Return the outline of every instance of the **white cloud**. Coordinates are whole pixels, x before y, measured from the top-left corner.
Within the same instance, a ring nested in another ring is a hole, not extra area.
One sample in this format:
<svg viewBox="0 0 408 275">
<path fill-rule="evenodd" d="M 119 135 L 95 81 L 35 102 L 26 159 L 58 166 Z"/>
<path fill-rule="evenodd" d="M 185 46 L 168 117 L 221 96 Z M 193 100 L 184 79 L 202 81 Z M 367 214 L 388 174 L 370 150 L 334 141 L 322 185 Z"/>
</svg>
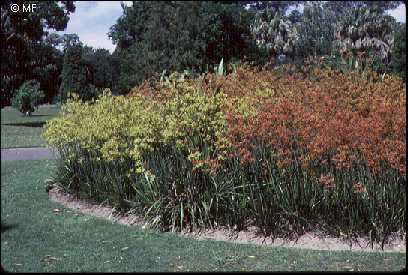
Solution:
<svg viewBox="0 0 408 275">
<path fill-rule="evenodd" d="M 406 5 L 404 4 L 400 4 L 396 9 L 389 11 L 388 10 L 388 14 L 392 16 L 399 22 L 406 22 Z"/>
<path fill-rule="evenodd" d="M 76 1 L 76 11 L 70 15 L 70 19 L 66 30 L 58 33 L 77 33 L 81 41 L 89 46 L 108 49 L 110 52 L 114 52 L 115 47 L 112 42 L 108 37 L 109 28 L 116 23 L 116 21 L 122 14 L 122 10 L 120 2 L 116 1 Z M 132 5 L 132 1 L 123 1 L 126 6 Z"/>
</svg>

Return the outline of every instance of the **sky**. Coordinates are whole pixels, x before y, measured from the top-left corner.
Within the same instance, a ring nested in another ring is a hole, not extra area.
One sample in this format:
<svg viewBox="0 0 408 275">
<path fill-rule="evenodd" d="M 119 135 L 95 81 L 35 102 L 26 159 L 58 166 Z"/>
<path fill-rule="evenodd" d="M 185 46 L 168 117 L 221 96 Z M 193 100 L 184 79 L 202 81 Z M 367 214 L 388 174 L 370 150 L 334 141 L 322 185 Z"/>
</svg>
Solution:
<svg viewBox="0 0 408 275">
<path fill-rule="evenodd" d="M 116 47 L 109 38 L 107 34 L 111 26 L 115 24 L 117 20 L 122 14 L 121 2 L 117 1 L 75 1 L 76 11 L 70 15 L 70 19 L 66 30 L 58 33 L 77 33 L 81 42 L 89 46 L 96 48 L 103 48 L 107 49 L 112 53 Z M 404 4 L 401 4 L 397 9 L 388 12 L 389 14 L 395 17 L 398 22 L 406 22 L 406 8 Z M 132 1 L 122 1 L 126 5 L 132 5 Z"/>
<path fill-rule="evenodd" d="M 400 6 L 394 10 L 388 11 L 389 14 L 395 17 L 398 22 L 406 22 L 406 5 L 402 4 L 400 4 Z"/>
<path fill-rule="evenodd" d="M 107 34 L 111 26 L 115 24 L 117 20 L 122 14 L 121 1 L 76 1 L 75 4 L 76 8 L 75 12 L 70 14 L 70 20 L 68 21 L 67 30 L 60 32 L 56 32 L 60 34 L 67 33 L 77 33 L 81 42 L 89 46 L 96 48 L 103 48 L 108 49 L 111 53 L 114 51 L 115 47 Z M 126 5 L 132 5 L 132 1 L 122 1 Z"/>
</svg>

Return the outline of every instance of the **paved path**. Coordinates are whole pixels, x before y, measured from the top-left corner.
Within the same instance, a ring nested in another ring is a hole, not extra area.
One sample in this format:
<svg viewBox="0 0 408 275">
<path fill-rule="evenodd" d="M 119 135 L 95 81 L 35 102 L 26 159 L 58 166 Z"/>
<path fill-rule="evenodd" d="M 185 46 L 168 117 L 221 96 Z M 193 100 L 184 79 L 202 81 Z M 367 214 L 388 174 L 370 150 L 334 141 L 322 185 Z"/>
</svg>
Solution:
<svg viewBox="0 0 408 275">
<path fill-rule="evenodd" d="M 12 148 L 8 149 L 1 149 L 1 161 L 16 160 L 27 160 L 48 159 L 54 159 L 58 157 L 58 152 L 48 148 Z"/>
</svg>

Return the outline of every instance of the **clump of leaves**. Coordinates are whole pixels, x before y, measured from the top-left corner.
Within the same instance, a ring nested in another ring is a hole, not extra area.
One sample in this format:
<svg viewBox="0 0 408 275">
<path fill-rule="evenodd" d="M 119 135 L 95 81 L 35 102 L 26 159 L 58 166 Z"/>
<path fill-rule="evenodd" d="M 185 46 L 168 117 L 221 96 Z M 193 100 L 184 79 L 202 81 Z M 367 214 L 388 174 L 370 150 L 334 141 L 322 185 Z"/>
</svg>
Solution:
<svg viewBox="0 0 408 275">
<path fill-rule="evenodd" d="M 44 93 L 40 89 L 40 82 L 33 80 L 28 80 L 23 83 L 17 91 L 15 95 L 12 99 L 12 107 L 16 108 L 22 113 L 29 116 L 35 111 L 41 101 L 44 97 Z"/>
</svg>

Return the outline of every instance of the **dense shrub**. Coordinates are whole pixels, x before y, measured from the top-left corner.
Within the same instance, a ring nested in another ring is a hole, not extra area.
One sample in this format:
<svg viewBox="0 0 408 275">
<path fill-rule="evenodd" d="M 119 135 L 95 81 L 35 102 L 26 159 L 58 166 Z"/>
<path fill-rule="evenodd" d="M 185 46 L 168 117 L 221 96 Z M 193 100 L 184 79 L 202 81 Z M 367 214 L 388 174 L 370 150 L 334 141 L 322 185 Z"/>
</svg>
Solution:
<svg viewBox="0 0 408 275">
<path fill-rule="evenodd" d="M 12 106 L 18 110 L 22 113 L 27 115 L 31 115 L 31 113 L 35 111 L 40 102 L 44 97 L 43 93 L 40 89 L 40 83 L 34 80 L 30 80 L 24 82 L 17 91 L 15 95 L 12 99 Z"/>
<path fill-rule="evenodd" d="M 405 92 L 401 79 L 386 76 L 383 82 L 369 82 L 352 73 L 346 76 L 337 71 L 312 68 L 309 72 L 313 77 L 313 81 L 298 72 L 288 76 L 275 71 L 271 72 L 238 69 L 236 73 L 225 76 L 208 75 L 191 80 L 172 78 L 167 82 L 151 85 L 147 83 L 133 90 L 130 97 L 113 97 L 107 93 L 94 102 L 82 102 L 75 98 L 63 106 L 60 115 L 47 123 L 45 137 L 49 144 L 57 148 L 62 156 L 61 166 L 54 180 L 68 189 L 100 201 L 106 200 L 121 208 L 143 213 L 151 225 L 174 230 L 203 226 L 226 225 L 240 229 L 251 224 L 257 226 L 264 234 L 274 236 L 303 232 L 316 227 L 323 231 L 351 237 L 361 234 L 369 234 L 372 240 L 382 240 L 392 231 L 405 232 L 406 196 L 406 145 Z"/>
</svg>

